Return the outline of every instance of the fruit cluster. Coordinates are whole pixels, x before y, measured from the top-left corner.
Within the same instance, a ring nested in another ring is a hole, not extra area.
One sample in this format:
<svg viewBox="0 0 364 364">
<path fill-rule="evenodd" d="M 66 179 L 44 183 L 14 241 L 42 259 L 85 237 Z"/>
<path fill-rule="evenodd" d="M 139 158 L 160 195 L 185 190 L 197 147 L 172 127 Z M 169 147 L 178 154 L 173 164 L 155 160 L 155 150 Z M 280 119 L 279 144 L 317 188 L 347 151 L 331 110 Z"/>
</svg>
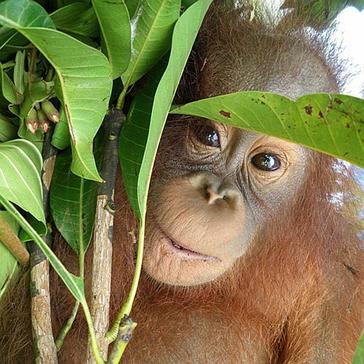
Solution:
<svg viewBox="0 0 364 364">
<path fill-rule="evenodd" d="M 57 123 L 59 122 L 59 111 L 55 107 L 49 100 L 46 100 L 36 104 L 29 112 L 25 119 L 26 126 L 29 131 L 34 135 L 38 129 L 46 133 L 49 128 L 50 122 Z"/>
</svg>

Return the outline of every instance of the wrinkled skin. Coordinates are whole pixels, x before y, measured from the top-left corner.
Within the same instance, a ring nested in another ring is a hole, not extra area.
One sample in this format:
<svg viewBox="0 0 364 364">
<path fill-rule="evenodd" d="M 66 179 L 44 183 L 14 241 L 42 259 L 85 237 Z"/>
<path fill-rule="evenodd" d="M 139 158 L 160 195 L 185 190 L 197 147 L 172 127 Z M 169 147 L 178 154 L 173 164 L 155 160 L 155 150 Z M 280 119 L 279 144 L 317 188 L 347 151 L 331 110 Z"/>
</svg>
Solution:
<svg viewBox="0 0 364 364">
<path fill-rule="evenodd" d="M 144 268 L 149 275 L 158 281 L 177 286 L 191 286 L 211 281 L 222 275 L 234 265 L 237 259 L 245 253 L 269 217 L 283 209 L 291 197 L 302 187 L 307 166 L 309 152 L 300 146 L 274 138 L 244 131 L 212 122 L 208 123 L 194 120 L 190 122 L 188 129 L 184 124 L 171 123 L 172 133 L 179 136 L 177 141 L 166 132 L 161 149 L 173 149 L 174 153 L 165 160 L 162 154 L 157 163 L 158 174 L 153 179 L 147 226 L 147 240 L 145 253 Z"/>
</svg>

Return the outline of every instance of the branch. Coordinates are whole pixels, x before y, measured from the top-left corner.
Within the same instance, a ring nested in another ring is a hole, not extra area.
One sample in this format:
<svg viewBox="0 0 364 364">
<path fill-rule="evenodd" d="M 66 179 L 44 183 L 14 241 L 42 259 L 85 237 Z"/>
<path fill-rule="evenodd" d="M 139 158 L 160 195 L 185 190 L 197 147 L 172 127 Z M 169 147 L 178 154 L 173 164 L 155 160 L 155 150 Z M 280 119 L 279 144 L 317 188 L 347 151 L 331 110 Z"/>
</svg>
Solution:
<svg viewBox="0 0 364 364">
<path fill-rule="evenodd" d="M 58 363 L 57 357 L 57 353 L 52 330 L 51 321 L 50 293 L 49 290 L 49 262 L 39 248 L 35 243 L 30 243 L 31 259 L 31 316 L 33 331 L 33 339 L 36 350 L 36 362 L 42 364 L 54 364 Z M 53 173 L 56 155 L 56 151 L 50 144 L 52 132 L 51 129 L 46 135 L 43 150 L 43 169 L 42 173 L 43 193 L 43 205 L 46 217 L 48 214 L 49 189 Z M 43 240 L 49 245 L 52 239 L 49 231 Z"/>
<path fill-rule="evenodd" d="M 29 254 L 27 250 L 24 245 L 13 231 L 5 219 L 0 218 L 0 240 L 7 248 L 22 266 L 27 266 L 29 263 Z"/>
<path fill-rule="evenodd" d="M 109 324 L 109 314 L 111 283 L 112 255 L 112 237 L 114 217 L 114 191 L 118 162 L 118 152 L 119 136 L 122 123 L 125 117 L 121 110 L 114 109 L 109 112 L 103 123 L 104 129 L 104 147 L 101 174 L 105 182 L 99 186 L 96 211 L 93 244 L 92 285 L 92 300 L 91 313 L 95 329 L 97 341 L 102 355 L 106 361 L 108 350 L 108 343 L 105 337 Z M 92 353 L 91 347 L 89 341 L 87 359 L 87 364 L 91 364 L 95 363 Z"/>
</svg>

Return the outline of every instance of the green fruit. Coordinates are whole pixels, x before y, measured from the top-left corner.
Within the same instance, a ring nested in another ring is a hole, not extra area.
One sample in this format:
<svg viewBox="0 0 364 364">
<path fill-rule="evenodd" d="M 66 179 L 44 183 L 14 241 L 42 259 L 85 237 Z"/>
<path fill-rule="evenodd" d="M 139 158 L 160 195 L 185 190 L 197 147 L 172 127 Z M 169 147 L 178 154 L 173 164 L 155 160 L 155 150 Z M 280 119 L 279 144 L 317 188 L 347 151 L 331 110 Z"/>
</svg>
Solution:
<svg viewBox="0 0 364 364">
<path fill-rule="evenodd" d="M 60 119 L 59 113 L 58 111 L 50 101 L 46 100 L 41 103 L 41 108 L 46 115 L 49 120 L 55 122 L 53 123 L 58 123 Z"/>
</svg>

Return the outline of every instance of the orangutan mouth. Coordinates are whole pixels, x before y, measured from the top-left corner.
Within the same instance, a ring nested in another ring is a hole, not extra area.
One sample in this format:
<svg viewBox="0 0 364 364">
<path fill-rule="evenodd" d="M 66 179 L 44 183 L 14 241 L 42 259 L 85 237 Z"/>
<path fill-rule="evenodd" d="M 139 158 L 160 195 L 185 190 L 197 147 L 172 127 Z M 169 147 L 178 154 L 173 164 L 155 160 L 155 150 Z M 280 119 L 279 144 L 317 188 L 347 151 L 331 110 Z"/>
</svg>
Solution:
<svg viewBox="0 0 364 364">
<path fill-rule="evenodd" d="M 216 257 L 200 253 L 192 250 L 184 246 L 179 242 L 178 243 L 170 237 L 162 230 L 161 230 L 165 238 L 167 247 L 175 254 L 186 260 L 192 260 L 213 261 L 220 261 L 220 259 Z"/>
</svg>

